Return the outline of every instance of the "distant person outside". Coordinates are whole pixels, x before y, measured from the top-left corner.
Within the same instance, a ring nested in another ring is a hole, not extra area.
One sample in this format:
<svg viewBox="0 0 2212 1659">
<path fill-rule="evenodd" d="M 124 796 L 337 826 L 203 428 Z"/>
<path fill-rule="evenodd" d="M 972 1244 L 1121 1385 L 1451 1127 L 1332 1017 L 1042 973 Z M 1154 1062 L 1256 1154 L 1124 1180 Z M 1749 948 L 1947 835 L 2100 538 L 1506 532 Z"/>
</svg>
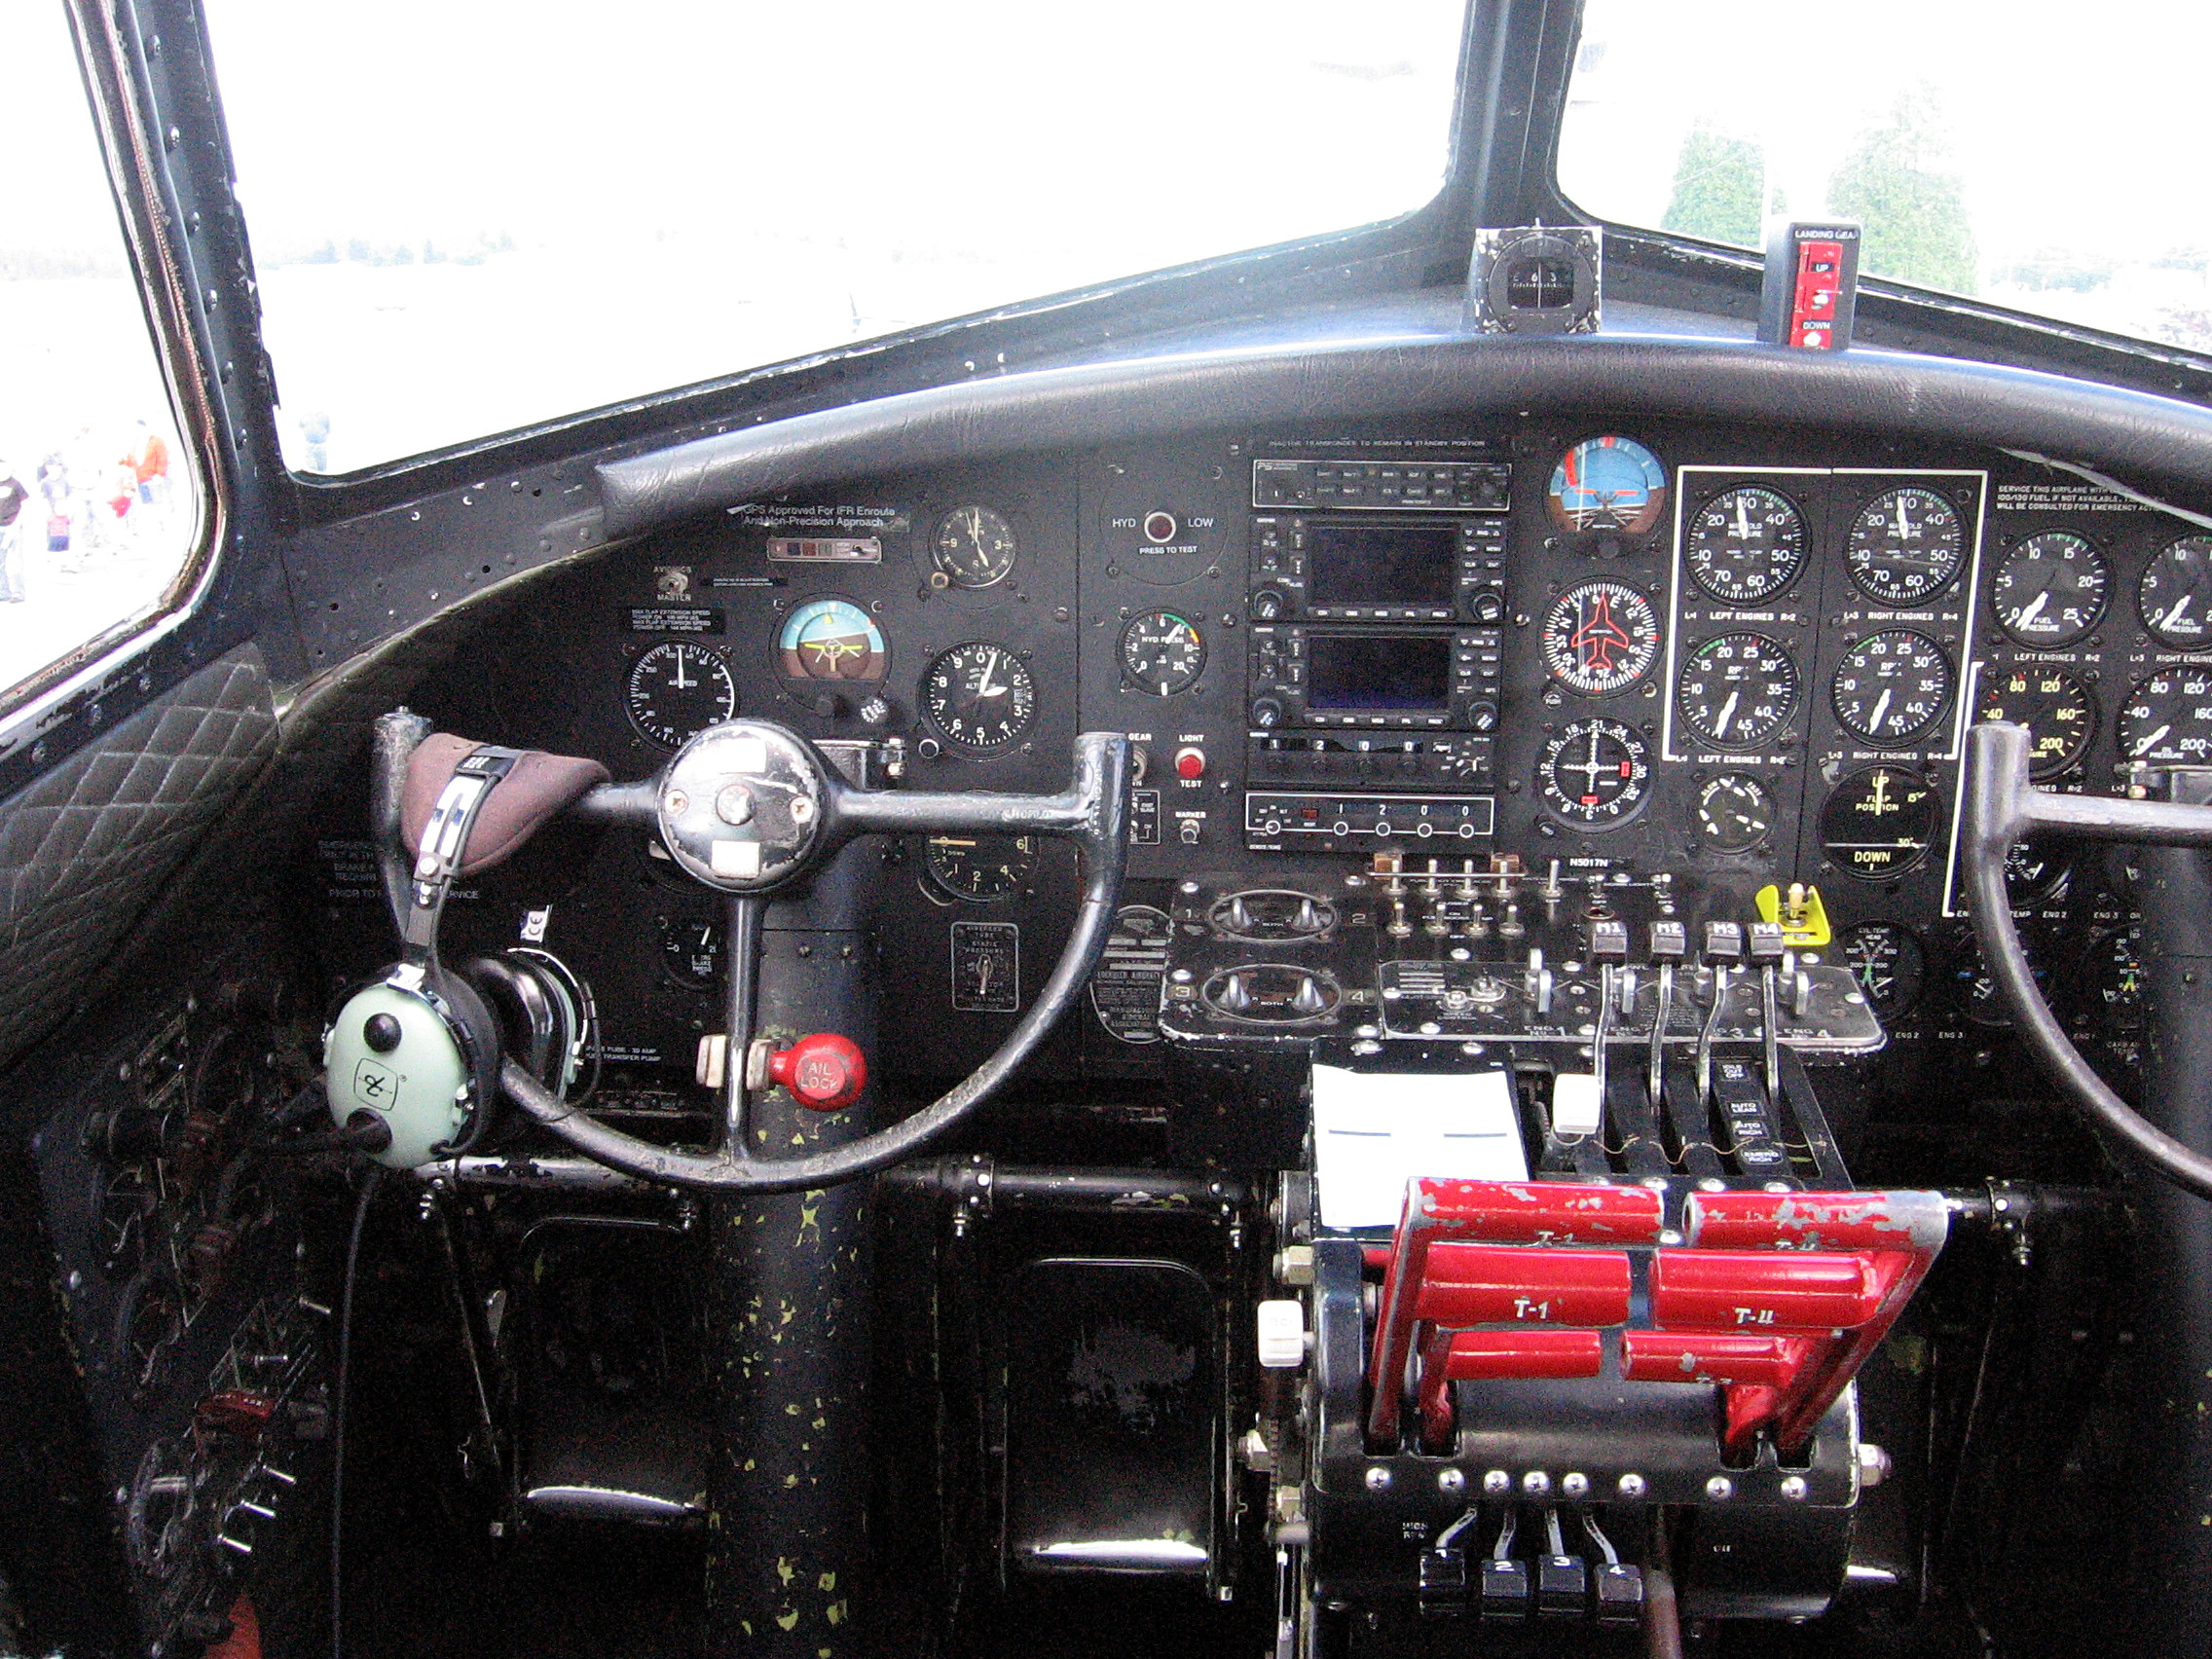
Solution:
<svg viewBox="0 0 2212 1659">
<path fill-rule="evenodd" d="M 23 581 L 22 537 L 25 521 L 23 509 L 30 497 L 30 492 L 16 475 L 11 463 L 0 458 L 0 603 L 22 603 L 26 596 Z"/>
</svg>

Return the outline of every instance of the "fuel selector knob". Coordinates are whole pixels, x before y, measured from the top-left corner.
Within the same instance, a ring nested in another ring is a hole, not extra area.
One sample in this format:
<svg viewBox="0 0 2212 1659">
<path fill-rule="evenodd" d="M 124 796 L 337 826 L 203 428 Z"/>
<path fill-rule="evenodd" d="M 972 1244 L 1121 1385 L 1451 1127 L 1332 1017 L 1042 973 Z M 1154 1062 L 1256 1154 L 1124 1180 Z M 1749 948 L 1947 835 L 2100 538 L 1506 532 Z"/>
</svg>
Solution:
<svg viewBox="0 0 2212 1659">
<path fill-rule="evenodd" d="M 768 1079 L 785 1088 L 801 1106 L 823 1113 L 839 1111 L 859 1100 L 866 1083 L 866 1057 L 852 1041 L 832 1033 L 818 1033 L 803 1037 L 790 1048 L 773 1053 L 768 1060 Z"/>
</svg>

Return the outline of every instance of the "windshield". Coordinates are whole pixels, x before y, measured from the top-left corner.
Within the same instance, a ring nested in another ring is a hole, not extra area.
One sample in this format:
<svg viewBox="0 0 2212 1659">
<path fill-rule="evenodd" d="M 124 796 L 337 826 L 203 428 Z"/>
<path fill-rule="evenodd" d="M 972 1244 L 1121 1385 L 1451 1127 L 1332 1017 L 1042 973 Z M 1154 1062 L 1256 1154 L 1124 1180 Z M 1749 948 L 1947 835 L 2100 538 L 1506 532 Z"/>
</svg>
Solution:
<svg viewBox="0 0 2212 1659">
<path fill-rule="evenodd" d="M 1463 0 L 1378 0 L 1350 9 L 1314 0 L 1135 0 L 1103 13 L 1007 0 L 820 0 L 811 6 L 641 0 L 619 9 L 387 0 L 366 29 L 356 8 L 287 0 L 212 0 L 207 9 L 293 467 L 346 472 L 605 404 L 1112 278 L 1392 217 L 1427 203 L 1445 178 Z"/>
<path fill-rule="evenodd" d="M 2118 0 L 2086 10 L 2076 0 L 1862 0 L 1810 29 L 1802 10 L 1762 0 L 1588 0 L 1558 156 L 1558 184 L 1570 201 L 1600 218 L 1756 249 L 1766 216 L 1855 218 L 1864 224 L 1862 272 L 2168 345 L 2212 352 L 2212 197 L 2200 180 L 2202 66 L 2212 53 L 2212 11 L 2199 0 Z"/>
</svg>

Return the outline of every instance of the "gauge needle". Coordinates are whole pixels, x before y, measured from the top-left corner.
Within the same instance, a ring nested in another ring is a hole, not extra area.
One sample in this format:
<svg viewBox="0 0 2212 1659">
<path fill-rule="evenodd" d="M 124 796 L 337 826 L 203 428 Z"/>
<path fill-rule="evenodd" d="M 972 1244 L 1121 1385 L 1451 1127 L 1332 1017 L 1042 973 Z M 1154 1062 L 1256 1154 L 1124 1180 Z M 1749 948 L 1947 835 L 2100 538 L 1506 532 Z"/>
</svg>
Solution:
<svg viewBox="0 0 2212 1659">
<path fill-rule="evenodd" d="M 2169 630 L 2183 624 L 2192 596 L 2185 593 L 2161 619 L 2160 626 Z"/>
<path fill-rule="evenodd" d="M 994 649 L 986 662 L 983 674 L 977 684 L 977 691 L 978 698 L 994 697 L 1003 694 L 1006 687 L 992 683 L 1002 654 Z"/>
<path fill-rule="evenodd" d="M 2172 728 L 2170 722 L 2160 726 L 2143 738 L 2136 746 L 2133 752 L 2133 756 L 2140 756 L 2148 753 L 2169 735 Z"/>
<path fill-rule="evenodd" d="M 1739 704 L 1740 692 L 1732 688 L 1717 715 L 1714 727 L 1714 736 L 1723 738 L 1727 735 L 1728 729 Z"/>
<path fill-rule="evenodd" d="M 671 684 L 672 689 L 681 690 L 692 688 L 696 683 L 685 679 L 683 670 L 684 664 L 684 654 L 679 650 L 676 654 L 676 673 Z"/>
<path fill-rule="evenodd" d="M 1739 538 L 1747 541 L 1751 538 L 1751 533 L 1748 513 L 1748 499 L 1739 494 L 1736 503 L 1737 512 L 1736 533 Z"/>
<path fill-rule="evenodd" d="M 1874 784 L 1871 801 L 1871 810 L 1874 815 L 1878 816 L 1887 810 L 1888 776 L 1887 772 L 1877 772 L 1874 777 Z"/>
<path fill-rule="evenodd" d="M 1869 725 L 1871 729 L 1878 732 L 1882 727 L 1887 713 L 1891 704 L 1893 693 L 1888 687 L 1883 689 L 1870 715 Z"/>
<path fill-rule="evenodd" d="M 2037 594 L 2035 598 L 2021 609 L 2015 620 L 2015 627 L 2026 627 L 2034 622 L 2040 615 L 2049 598 L 2049 589 Z"/>
<path fill-rule="evenodd" d="M 1901 494 L 1895 498 L 1895 512 L 1894 527 L 1895 533 L 1900 540 L 1910 540 L 1912 532 L 1905 509 L 1904 498 Z"/>
</svg>

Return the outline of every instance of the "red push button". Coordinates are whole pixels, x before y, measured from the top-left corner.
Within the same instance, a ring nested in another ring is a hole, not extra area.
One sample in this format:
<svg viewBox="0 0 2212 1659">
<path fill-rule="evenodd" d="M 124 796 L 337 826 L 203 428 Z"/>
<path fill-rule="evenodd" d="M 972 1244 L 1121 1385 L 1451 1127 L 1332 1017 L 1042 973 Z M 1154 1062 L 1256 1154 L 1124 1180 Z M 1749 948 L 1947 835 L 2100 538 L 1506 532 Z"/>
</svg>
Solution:
<svg viewBox="0 0 2212 1659">
<path fill-rule="evenodd" d="M 787 1088 L 798 1103 L 817 1112 L 838 1111 L 858 1100 L 866 1082 L 866 1064 L 861 1050 L 847 1039 L 834 1034 L 821 1033 L 803 1037 L 794 1045 L 770 1056 L 768 1069 L 771 1080 Z"/>
<path fill-rule="evenodd" d="M 1174 769 L 1178 777 L 1187 781 L 1194 781 L 1203 777 L 1206 769 L 1206 760 L 1202 750 L 1193 746 L 1186 746 L 1177 750 L 1173 761 Z"/>
</svg>

